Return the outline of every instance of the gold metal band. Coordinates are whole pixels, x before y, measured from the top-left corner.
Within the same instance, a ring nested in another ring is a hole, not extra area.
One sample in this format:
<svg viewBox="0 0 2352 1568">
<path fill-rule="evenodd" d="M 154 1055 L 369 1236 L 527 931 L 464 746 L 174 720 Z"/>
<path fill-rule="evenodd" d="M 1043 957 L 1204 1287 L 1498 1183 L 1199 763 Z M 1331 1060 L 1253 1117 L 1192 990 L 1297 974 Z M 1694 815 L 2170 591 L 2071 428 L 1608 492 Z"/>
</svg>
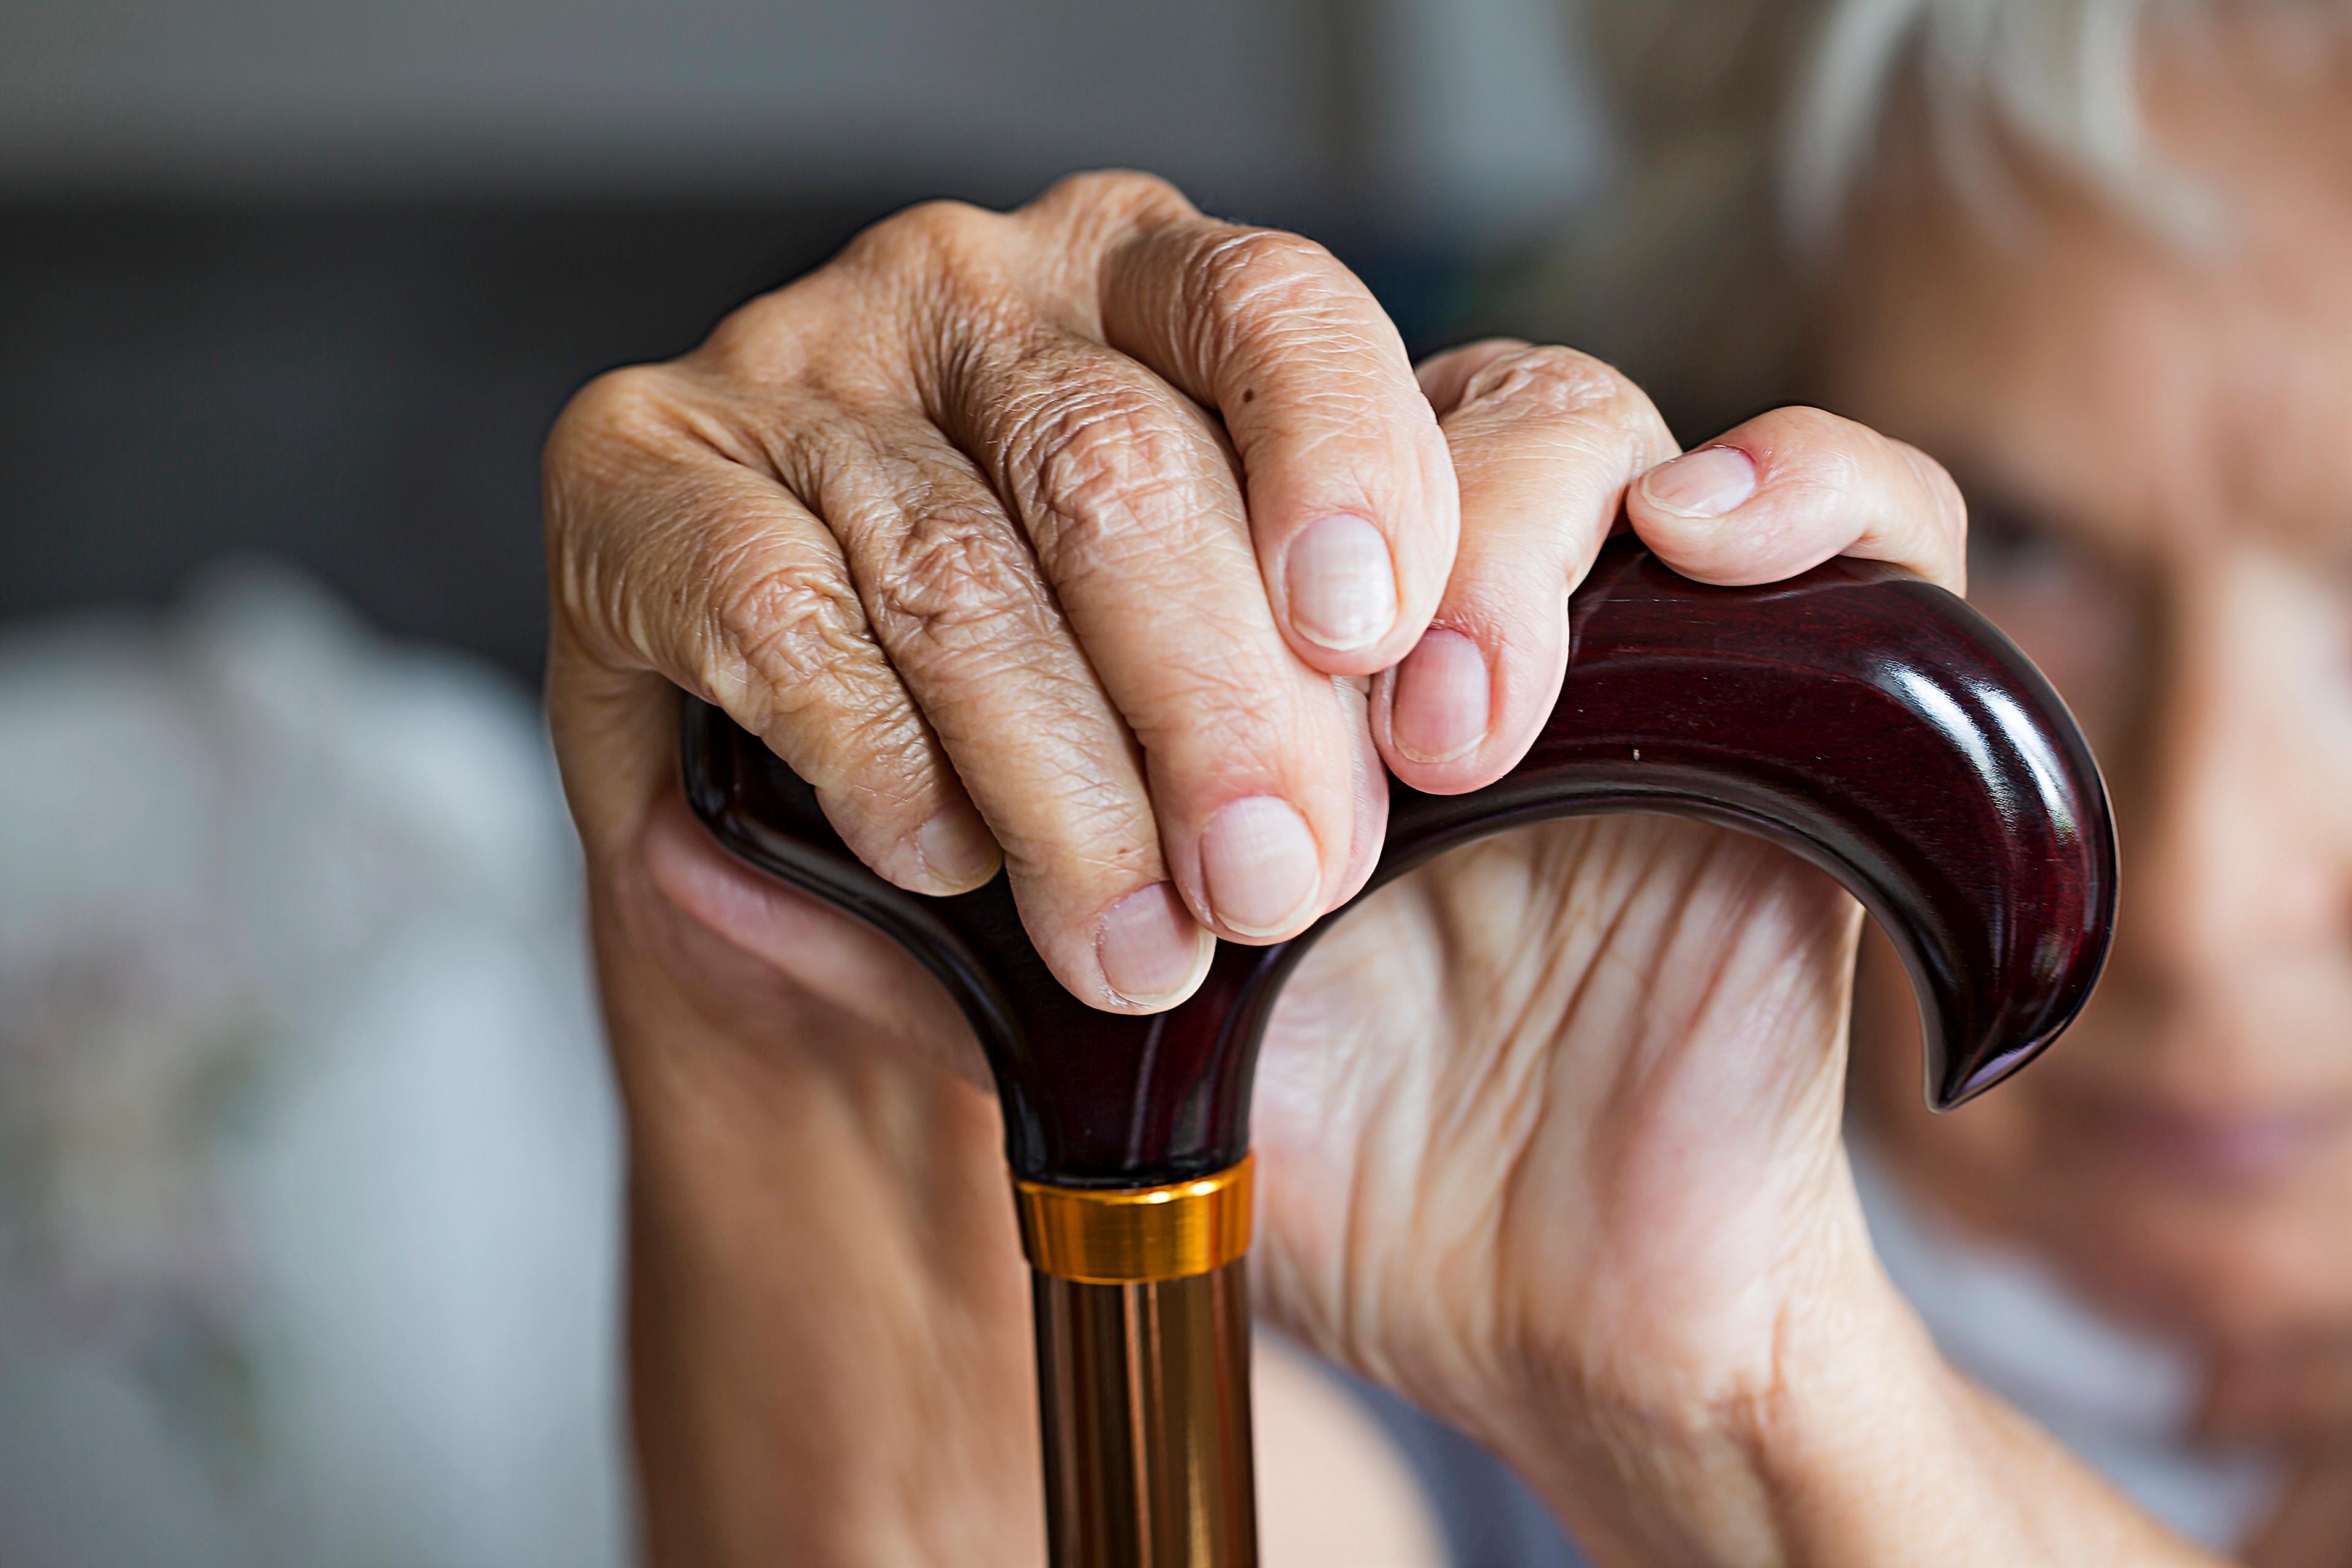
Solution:
<svg viewBox="0 0 2352 1568">
<path fill-rule="evenodd" d="M 1206 1273 L 1244 1256 L 1251 1240 L 1254 1156 L 1245 1156 L 1239 1163 L 1199 1179 L 1143 1188 L 1087 1190 L 1017 1180 L 1016 1194 L 1025 1254 L 1038 1271 L 1062 1279 L 1094 1284 L 1124 1284 L 1166 1280 Z"/>
</svg>

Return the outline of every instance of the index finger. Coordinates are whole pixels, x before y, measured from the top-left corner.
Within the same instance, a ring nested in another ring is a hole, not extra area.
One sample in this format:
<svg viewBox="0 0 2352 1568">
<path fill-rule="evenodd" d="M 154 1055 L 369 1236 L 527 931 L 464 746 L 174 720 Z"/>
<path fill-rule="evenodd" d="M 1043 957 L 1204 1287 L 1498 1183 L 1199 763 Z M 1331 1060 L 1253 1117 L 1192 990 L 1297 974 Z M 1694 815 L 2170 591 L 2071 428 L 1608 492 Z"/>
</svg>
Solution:
<svg viewBox="0 0 2352 1568">
<path fill-rule="evenodd" d="M 1370 675 L 1396 663 L 1415 643 L 1435 610 L 1453 566 L 1460 516 L 1450 454 L 1396 329 L 1362 283 L 1324 248 L 1297 236 L 1210 220 L 1184 205 L 1147 212 L 1129 237 L 1108 248 L 1097 283 L 1102 341 L 1144 363 L 1222 418 L 1243 467 L 1252 536 L 1275 616 L 1292 650 L 1311 668 L 1335 675 Z"/>
</svg>

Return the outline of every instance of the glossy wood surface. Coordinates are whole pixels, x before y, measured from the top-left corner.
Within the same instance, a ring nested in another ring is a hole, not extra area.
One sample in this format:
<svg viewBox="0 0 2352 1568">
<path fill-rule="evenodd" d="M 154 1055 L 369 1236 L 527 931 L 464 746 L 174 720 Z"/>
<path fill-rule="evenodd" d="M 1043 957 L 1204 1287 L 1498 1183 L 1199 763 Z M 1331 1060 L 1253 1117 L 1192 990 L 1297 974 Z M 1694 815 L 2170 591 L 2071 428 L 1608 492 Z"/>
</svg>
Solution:
<svg viewBox="0 0 2352 1568">
<path fill-rule="evenodd" d="M 1769 837 L 1826 869 L 1871 909 L 1908 965 L 1924 1022 L 1927 1099 L 1945 1110 L 1993 1085 L 2044 1048 L 2082 1007 L 2105 961 L 2116 901 L 2116 856 L 2108 804 L 2092 755 L 2055 693 L 2011 643 L 1959 599 L 1890 566 L 1839 559 L 1780 585 L 1724 590 L 1687 581 L 1623 538 L 1608 547 L 1571 604 L 1572 648 L 1559 703 L 1529 755 L 1503 781 L 1465 796 L 1430 797 L 1392 784 L 1391 829 L 1372 887 L 1477 836 L 1571 816 L 1632 811 L 1701 818 Z M 971 1019 L 994 1069 L 1006 1114 L 1008 1155 L 1021 1177 L 1066 1184 L 1132 1185 L 1177 1180 L 1228 1166 L 1246 1152 L 1250 1083 L 1257 1043 L 1285 977 L 1333 916 L 1294 942 L 1263 949 L 1222 943 L 1206 983 L 1186 1005 L 1147 1019 L 1095 1012 L 1059 986 L 1028 943 L 1004 878 L 955 899 L 928 899 L 892 889 L 849 857 L 801 781 L 714 709 L 690 702 L 681 747 L 688 802 L 722 844 L 754 865 L 857 913 L 908 949 L 943 981 Z"/>
</svg>

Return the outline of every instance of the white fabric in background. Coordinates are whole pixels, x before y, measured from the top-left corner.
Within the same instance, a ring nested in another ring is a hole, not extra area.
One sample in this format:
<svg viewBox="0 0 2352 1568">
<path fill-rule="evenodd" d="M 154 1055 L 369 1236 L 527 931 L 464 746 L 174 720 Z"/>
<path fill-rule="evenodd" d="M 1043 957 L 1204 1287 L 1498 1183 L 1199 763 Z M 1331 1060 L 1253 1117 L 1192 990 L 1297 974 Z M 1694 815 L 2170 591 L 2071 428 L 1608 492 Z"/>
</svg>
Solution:
<svg viewBox="0 0 2352 1568">
<path fill-rule="evenodd" d="M 632 1556 L 618 1403 L 618 1137 L 579 934 L 574 856 L 536 713 L 523 692 L 457 659 L 386 647 L 298 579 L 250 568 L 218 579 L 170 617 L 97 617 L 0 637 L 0 1563 L 32 1568 L 615 1568 Z"/>
</svg>

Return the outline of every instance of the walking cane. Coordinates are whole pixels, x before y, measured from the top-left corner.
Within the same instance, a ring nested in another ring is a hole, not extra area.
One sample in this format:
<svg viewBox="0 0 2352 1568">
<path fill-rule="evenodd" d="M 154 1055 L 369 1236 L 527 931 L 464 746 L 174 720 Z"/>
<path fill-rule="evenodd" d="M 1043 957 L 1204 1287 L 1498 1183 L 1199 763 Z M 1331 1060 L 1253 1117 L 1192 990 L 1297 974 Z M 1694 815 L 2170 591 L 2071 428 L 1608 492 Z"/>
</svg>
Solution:
<svg viewBox="0 0 2352 1568">
<path fill-rule="evenodd" d="M 1823 868 L 1869 908 L 1905 960 L 1922 1015 L 1927 1102 L 1947 1110 L 2000 1081 L 2038 1054 L 2078 1013 L 2104 964 L 2116 900 L 2116 854 L 2109 809 L 2094 759 L 2061 700 L 2021 653 L 1959 599 L 1893 566 L 1841 558 L 1769 587 L 1720 588 L 1690 582 L 1623 537 L 1607 547 L 1570 605 L 1571 650 L 1557 706 L 1525 761 L 1498 782 L 1463 796 L 1428 796 L 1392 783 L 1389 835 L 1368 891 L 1448 848 L 1509 828 L 1579 816 L 1634 811 L 1697 818 L 1765 837 Z M 682 744 L 687 798 L 719 841 L 747 862 L 856 914 L 906 948 L 945 984 L 977 1032 L 999 1087 L 1024 1247 L 1032 1268 L 1049 1539 L 1055 1568 L 1251 1568 L 1256 1556 L 1248 1378 L 1249 1097 L 1255 1049 L 1285 979 L 1328 921 L 1275 947 L 1222 944 L 1197 994 L 1148 1018 L 1093 1011 L 1063 990 L 1026 941 L 1005 877 L 955 898 L 921 898 L 887 885 L 848 855 L 801 780 L 713 708 L 689 703 Z"/>
</svg>

